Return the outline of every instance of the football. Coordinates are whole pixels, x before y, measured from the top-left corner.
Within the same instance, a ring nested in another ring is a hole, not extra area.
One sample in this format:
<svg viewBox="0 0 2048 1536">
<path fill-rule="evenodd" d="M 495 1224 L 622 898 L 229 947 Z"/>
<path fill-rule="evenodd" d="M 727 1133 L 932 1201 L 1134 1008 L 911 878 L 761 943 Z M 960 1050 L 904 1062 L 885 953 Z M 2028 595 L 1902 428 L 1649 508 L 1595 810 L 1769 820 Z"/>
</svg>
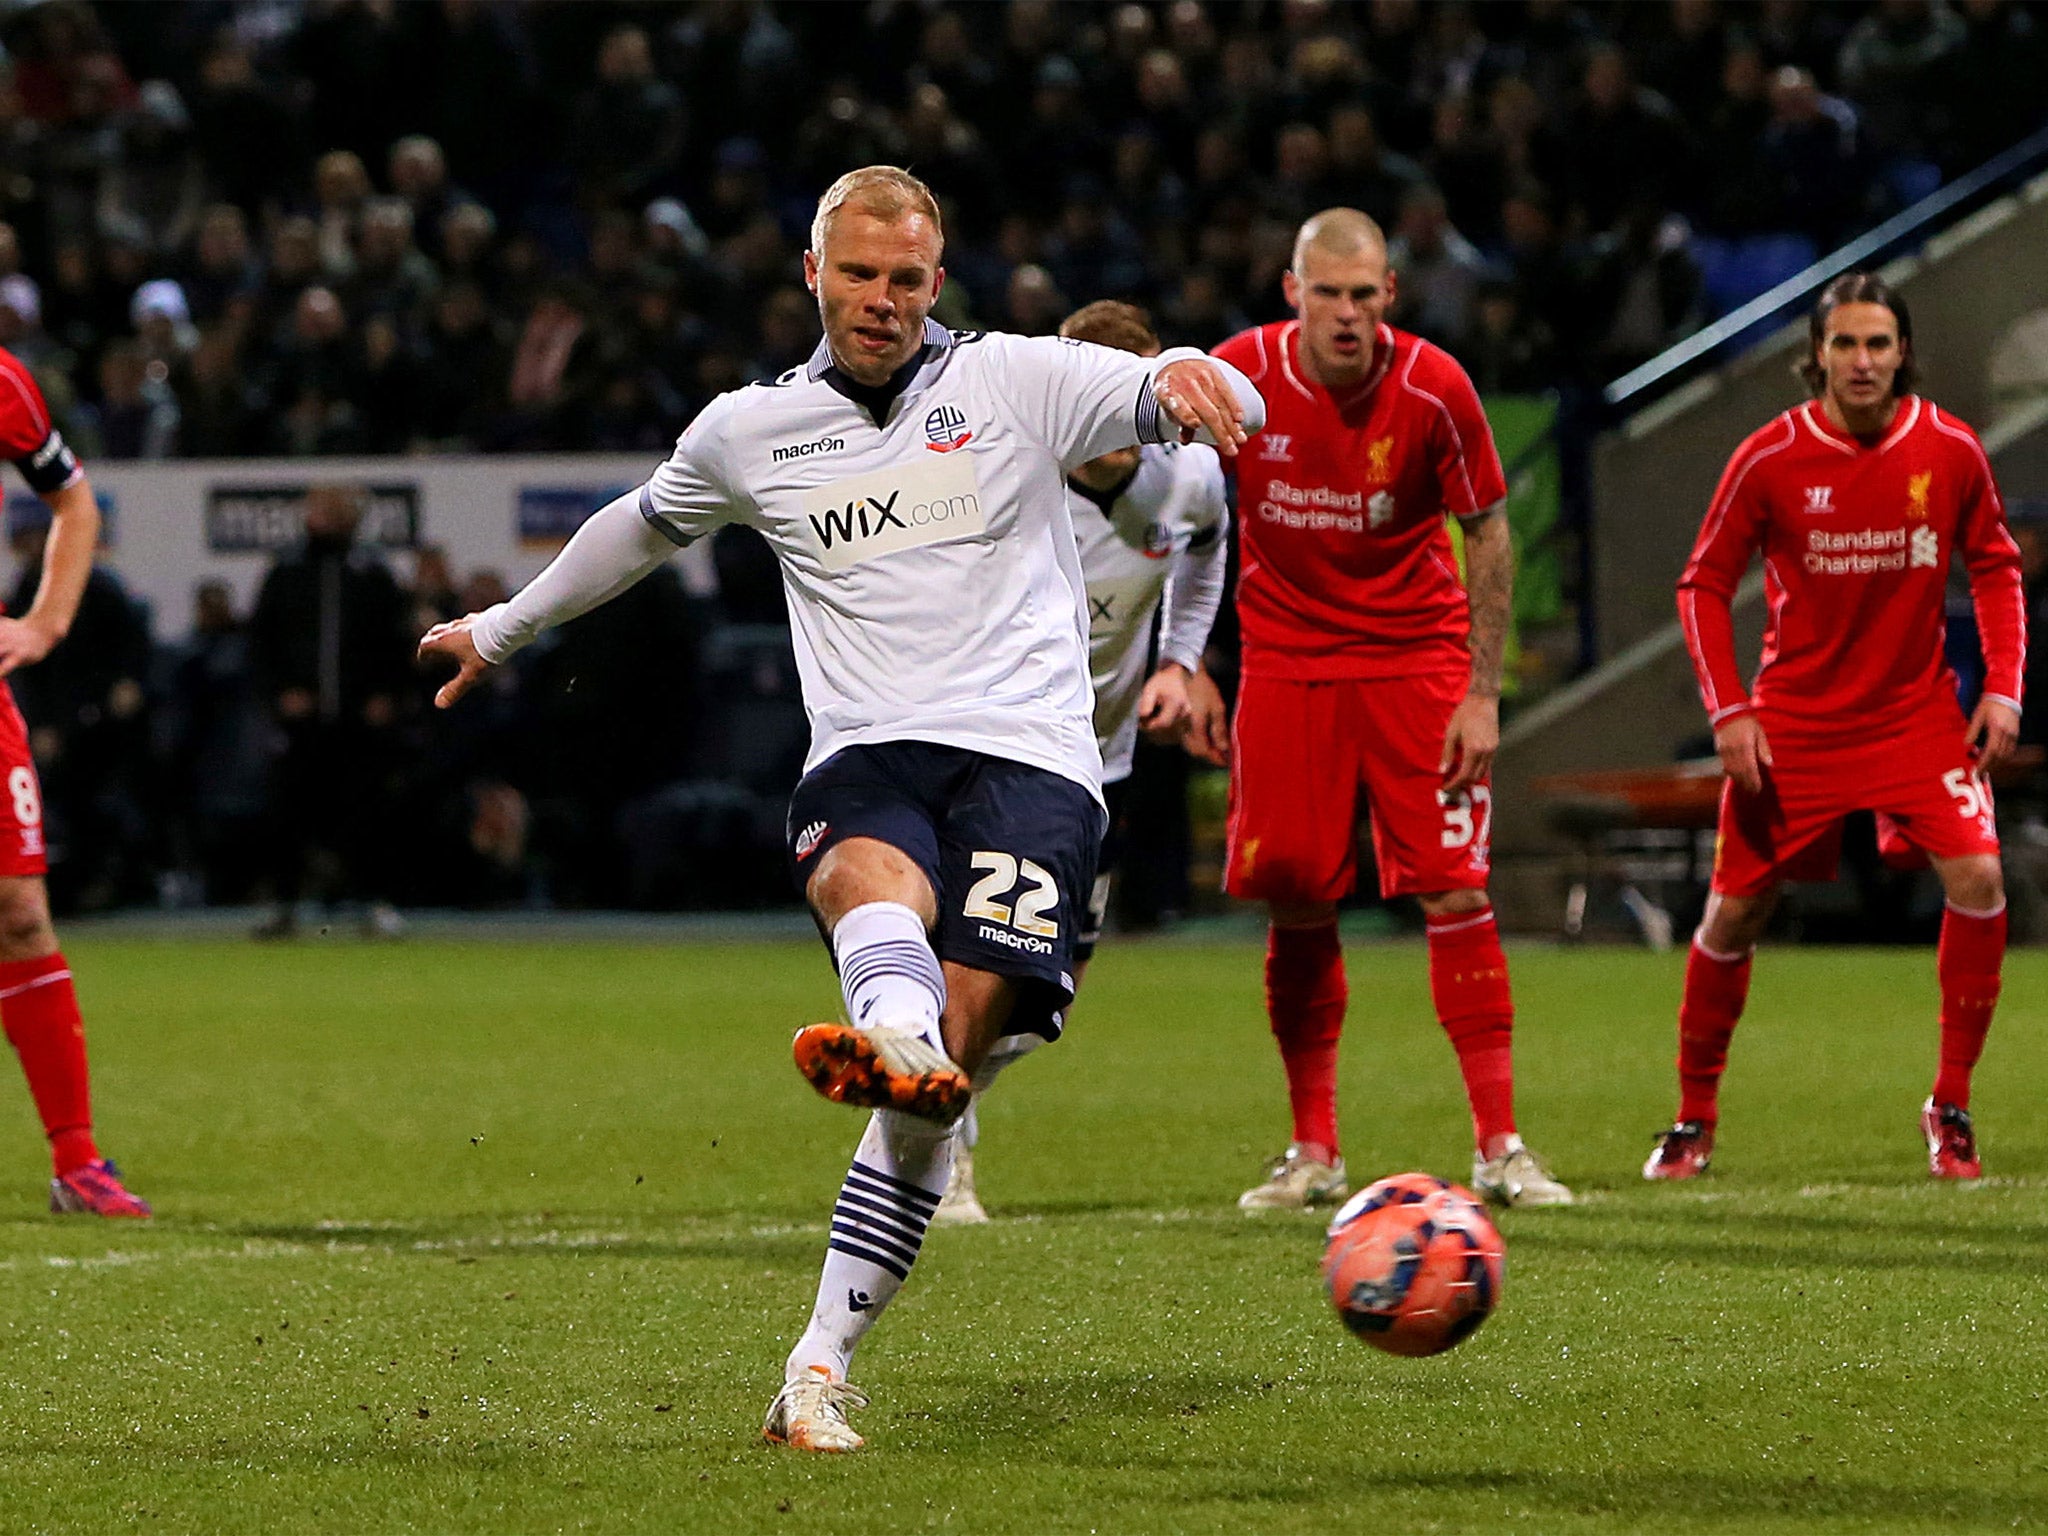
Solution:
<svg viewBox="0 0 2048 1536">
<path fill-rule="evenodd" d="M 1465 1189 L 1424 1173 L 1410 1172 L 1384 1178 L 1350 1198 L 1331 1223 L 1323 1266 L 1325 1288 L 1340 1318 L 1354 1334 L 1379 1349 L 1401 1356 L 1424 1356 L 1448 1350 L 1472 1334 L 1498 1304 L 1504 1275 L 1504 1247 L 1500 1234 L 1476 1199 Z"/>
</svg>

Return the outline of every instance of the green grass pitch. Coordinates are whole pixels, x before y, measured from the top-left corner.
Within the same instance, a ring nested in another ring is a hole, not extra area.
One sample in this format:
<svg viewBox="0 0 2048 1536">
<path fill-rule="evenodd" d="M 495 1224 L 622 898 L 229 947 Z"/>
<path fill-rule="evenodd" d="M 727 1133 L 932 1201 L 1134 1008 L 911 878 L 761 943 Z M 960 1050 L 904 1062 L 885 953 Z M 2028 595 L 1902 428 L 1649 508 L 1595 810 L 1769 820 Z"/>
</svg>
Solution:
<svg viewBox="0 0 2048 1536">
<path fill-rule="evenodd" d="M 1574 1210 L 1508 1214 L 1504 1306 L 1466 1346 L 1432 1361 L 1383 1358 L 1342 1333 L 1318 1287 L 1319 1221 L 1240 1217 L 1231 1202 L 1285 1137 L 1280 1073 L 1262 1024 L 1258 950 L 1241 942 L 1107 945 L 1069 1040 L 1019 1066 L 985 1105 L 981 1183 L 998 1225 L 934 1232 L 915 1276 L 858 1361 L 869 1453 L 831 1461 L 763 1447 L 757 1424 L 809 1305 L 828 1210 L 860 1121 L 810 1094 L 786 1059 L 791 1027 L 837 1008 L 826 963 L 810 945 L 318 944 L 278 949 L 96 938 L 72 945 L 96 1057 L 102 1136 L 163 1215 L 148 1227 L 43 1215 L 43 1152 L 19 1081 L 0 1139 L 0 1530 L 259 1532 L 1745 1532 L 2014 1530 L 2048 1524 L 2048 1119 L 2040 1110 L 2048 955 L 2015 953 L 1975 1103 L 1993 1177 L 1973 1191 L 1930 1185 L 1914 1125 L 1936 1047 L 1931 953 L 1767 950 L 1728 1081 L 1719 1166 L 1696 1188 L 1648 1188 L 1636 1171 L 1672 1101 L 1670 1055 L 1683 957 L 1515 946 L 1523 1130 L 1585 1198 Z M 1353 1178 L 1417 1167 L 1465 1178 L 1468 1132 L 1451 1052 L 1433 1023 L 1419 945 L 1354 945 L 1342 1101 Z"/>
</svg>

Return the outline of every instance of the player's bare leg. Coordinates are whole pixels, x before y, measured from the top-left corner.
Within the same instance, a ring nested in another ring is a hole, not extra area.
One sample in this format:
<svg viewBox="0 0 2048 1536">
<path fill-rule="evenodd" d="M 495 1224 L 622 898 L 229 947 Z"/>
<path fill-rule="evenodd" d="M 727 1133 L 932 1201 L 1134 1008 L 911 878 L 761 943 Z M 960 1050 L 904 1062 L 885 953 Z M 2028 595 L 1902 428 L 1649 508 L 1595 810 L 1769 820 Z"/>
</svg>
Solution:
<svg viewBox="0 0 2048 1536">
<path fill-rule="evenodd" d="M 1473 1118 L 1475 1145 L 1472 1184 L 1483 1197 L 1503 1206 L 1526 1208 L 1571 1204 L 1572 1191 L 1553 1177 L 1519 1136 L 1514 1118 L 1512 1048 L 1514 1013 L 1507 963 L 1489 896 L 1485 888 L 1460 888 L 1418 896 L 1426 921 L 1432 994 L 1439 1019 L 1457 1054 Z"/>
<path fill-rule="evenodd" d="M 1778 904 L 1778 889 L 1745 896 L 1712 894 L 1690 948 L 1678 1025 L 1681 1100 L 1675 1124 L 1661 1133 L 1642 1171 L 1646 1179 L 1664 1181 L 1690 1179 L 1706 1171 L 1713 1153 L 1718 1112 L 1718 1088 L 1725 1069 L 1729 1044 L 1746 1002 L 1754 950 Z"/>
<path fill-rule="evenodd" d="M 771 1404 L 763 1431 L 766 1438 L 800 1449 L 830 1452 L 857 1451 L 865 1443 L 847 1421 L 848 1410 L 865 1406 L 867 1398 L 845 1381 L 853 1353 L 907 1277 L 947 1183 L 955 1145 L 950 1125 L 883 1107 L 871 1116 L 839 1195 L 812 1318 L 786 1362 L 784 1386 Z M 946 997 L 941 1027 L 947 1052 L 962 1063 L 982 1064 L 1015 1010 L 1016 989 L 1009 979 L 949 962 L 944 967 Z"/>
<path fill-rule="evenodd" d="M 1937 1178 L 1971 1180 L 1981 1176 L 1982 1168 L 1969 1109 L 1972 1072 L 1981 1054 L 2000 992 L 2007 923 L 2002 871 L 1997 857 L 1988 854 L 1933 861 L 1946 897 L 1937 964 L 1941 993 L 1939 1071 L 1921 1112 L 1921 1129 L 1928 1149 L 1930 1173 Z"/>
<path fill-rule="evenodd" d="M 1333 902 L 1275 902 L 1270 905 L 1269 943 L 1265 978 L 1269 1021 L 1287 1076 L 1294 1131 L 1288 1148 L 1271 1164 L 1266 1180 L 1239 1196 L 1242 1210 L 1298 1209 L 1340 1202 L 1349 1191 L 1338 1142 L 1336 1111 L 1336 1062 L 1348 996 Z"/>
<path fill-rule="evenodd" d="M 974 1169 L 974 1150 L 978 1143 L 978 1107 L 980 1099 L 1003 1071 L 1044 1042 L 1039 1034 L 1000 1034 L 984 1049 L 970 1073 L 973 1095 L 968 1107 L 954 1127 L 953 1162 L 946 1190 L 932 1220 L 936 1225 L 955 1226 L 986 1224 L 991 1218 L 979 1198 Z M 982 974 L 948 964 L 949 997 L 962 995 L 953 991 L 954 972 L 962 973 L 959 985 L 972 992 L 977 985 L 971 978 Z M 1077 961 L 1073 969 L 1075 988 L 1078 994 L 1088 961 Z M 1064 1016 L 1071 1022 L 1071 1006 Z"/>
<path fill-rule="evenodd" d="M 82 1024 L 70 972 L 51 924 L 45 882 L 37 876 L 0 877 L 0 1023 L 20 1060 L 52 1149 L 51 1210 L 60 1213 L 86 1213 L 122 1217 L 148 1217 L 151 1207 L 122 1186 L 115 1166 L 101 1156 L 92 1136 L 89 1079 Z"/>
<path fill-rule="evenodd" d="M 948 993 L 928 935 L 936 917 L 936 898 L 922 869 L 902 850 L 874 838 L 849 838 L 830 847 L 808 884 L 807 895 L 821 930 L 830 936 L 845 992 L 850 1024 L 817 1024 L 799 1031 L 793 1046 L 798 1067 L 819 1092 L 833 1101 L 914 1114 L 947 1126 L 964 1111 L 971 1091 L 968 1075 L 947 1053 L 939 1026 Z"/>
</svg>

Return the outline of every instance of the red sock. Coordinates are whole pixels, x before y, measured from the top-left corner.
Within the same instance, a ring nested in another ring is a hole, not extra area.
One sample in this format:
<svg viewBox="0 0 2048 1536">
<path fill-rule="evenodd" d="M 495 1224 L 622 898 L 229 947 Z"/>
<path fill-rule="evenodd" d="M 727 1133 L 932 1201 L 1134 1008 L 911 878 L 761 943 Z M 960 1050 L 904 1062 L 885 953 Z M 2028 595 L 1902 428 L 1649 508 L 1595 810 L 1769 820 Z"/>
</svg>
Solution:
<svg viewBox="0 0 2048 1536">
<path fill-rule="evenodd" d="M 0 1025 L 18 1055 L 51 1145 L 55 1170 L 60 1176 L 100 1157 L 91 1132 L 89 1082 L 83 1026 L 68 965 L 60 952 L 36 959 L 0 963 Z"/>
<path fill-rule="evenodd" d="M 1325 1149 L 1333 1159 L 1338 1153 L 1336 1110 L 1336 1064 L 1348 993 L 1336 921 L 1310 927 L 1270 927 L 1266 971 L 1268 1016 L 1286 1071 L 1293 1118 L 1293 1141 Z"/>
<path fill-rule="evenodd" d="M 1476 1146 L 1486 1150 L 1514 1132 L 1512 1048 L 1513 1006 L 1506 958 L 1501 946 L 1493 910 L 1489 906 L 1475 911 L 1432 916 L 1426 920 L 1432 992 L 1438 1017 L 1458 1056 L 1473 1116 Z"/>
<path fill-rule="evenodd" d="M 1941 1032 L 1940 1063 L 1932 1094 L 1936 1103 L 1968 1108 L 1973 1069 L 1981 1054 L 2001 988 L 2000 970 L 2007 939 L 2007 913 L 2003 905 L 1989 915 L 1968 912 L 1949 905 L 1944 912 L 1937 961 L 1941 993 Z"/>
<path fill-rule="evenodd" d="M 1752 967 L 1752 952 L 1729 957 L 1708 951 L 1696 936 L 1689 950 L 1683 997 L 1679 1014 L 1679 1054 L 1677 1063 L 1681 1086 L 1679 1121 L 1700 1121 L 1710 1126 L 1716 1122 L 1718 1087 L 1725 1068 L 1729 1043 L 1746 1002 Z"/>
</svg>

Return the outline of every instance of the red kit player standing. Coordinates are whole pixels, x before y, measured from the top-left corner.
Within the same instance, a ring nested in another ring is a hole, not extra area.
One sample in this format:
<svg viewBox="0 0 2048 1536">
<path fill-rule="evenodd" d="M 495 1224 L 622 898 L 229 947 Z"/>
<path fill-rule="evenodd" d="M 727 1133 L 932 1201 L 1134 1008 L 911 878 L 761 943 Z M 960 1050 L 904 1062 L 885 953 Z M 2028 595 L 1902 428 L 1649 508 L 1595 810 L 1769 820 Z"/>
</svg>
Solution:
<svg viewBox="0 0 2048 1536">
<path fill-rule="evenodd" d="M 40 790 L 24 723 L 9 689 L 0 681 L 0 769 L 7 793 L 0 795 L 0 1024 L 22 1064 L 52 1148 L 51 1210 L 146 1218 L 151 1208 L 124 1188 L 113 1165 L 102 1157 L 93 1140 L 83 1027 L 71 976 L 52 927 L 43 875 L 46 871 Z M 69 630 L 91 569 L 101 527 L 98 509 L 83 469 L 54 427 L 38 387 L 21 362 L 0 348 L 0 454 L 12 461 L 54 514 L 40 585 L 30 610 L 19 618 L 0 617 L 0 677 L 41 660 Z"/>
<path fill-rule="evenodd" d="M 1906 305 L 1875 275 L 1852 272 L 1826 288 L 1810 317 L 1811 350 L 1802 370 L 1815 397 L 1748 438 L 1729 461 L 1678 589 L 1678 608 L 1727 777 L 1709 909 L 1690 951 L 1679 1021 L 1681 1109 L 1643 1169 L 1647 1179 L 1691 1178 L 1706 1169 L 1713 1149 L 1719 1084 L 1730 1038 L 1746 999 L 1753 951 L 1785 881 L 1833 876 L 1843 816 L 1856 809 L 1877 812 L 1881 845 L 1930 857 L 1947 895 L 1937 963 L 1941 995 L 1939 1072 L 1920 1116 L 1934 1177 L 1974 1179 L 1982 1172 L 1968 1109 L 1971 1078 L 1998 998 L 2006 932 L 2005 900 L 1988 775 L 2012 750 L 2019 725 L 2025 642 L 2021 564 L 1984 451 L 1970 428 L 1911 391 L 1914 355 Z M 1965 562 L 1988 670 L 1982 699 L 1966 724 L 1944 652 L 1945 587 L 1956 552 Z M 1753 555 L 1763 555 L 1770 612 L 1754 692 L 1744 689 L 1734 649 L 1730 602 Z"/>
<path fill-rule="evenodd" d="M 1493 754 L 1513 567 L 1501 466 L 1470 379 L 1447 353 L 1382 321 L 1396 289 L 1379 226 L 1353 209 L 1319 212 L 1300 229 L 1284 291 L 1298 318 L 1235 335 L 1214 350 L 1258 383 L 1270 416 L 1236 461 L 1241 552 L 1242 683 L 1234 729 L 1226 889 L 1271 907 L 1266 982 L 1269 1016 L 1289 1082 L 1294 1138 L 1267 1181 L 1240 1197 L 1247 1211 L 1338 1201 L 1347 1190 L 1336 1125 L 1336 1056 L 1348 998 L 1335 905 L 1354 885 L 1356 817 L 1369 808 L 1382 894 L 1416 896 L 1426 916 L 1433 1000 L 1462 1067 L 1475 1124 L 1475 1186 L 1500 1204 L 1568 1204 L 1571 1191 L 1551 1178 L 1515 1133 L 1511 1055 L 1513 1008 L 1507 969 L 1487 892 Z M 1459 578 L 1445 516 L 1458 517 L 1465 535 L 1470 590 Z"/>
</svg>

